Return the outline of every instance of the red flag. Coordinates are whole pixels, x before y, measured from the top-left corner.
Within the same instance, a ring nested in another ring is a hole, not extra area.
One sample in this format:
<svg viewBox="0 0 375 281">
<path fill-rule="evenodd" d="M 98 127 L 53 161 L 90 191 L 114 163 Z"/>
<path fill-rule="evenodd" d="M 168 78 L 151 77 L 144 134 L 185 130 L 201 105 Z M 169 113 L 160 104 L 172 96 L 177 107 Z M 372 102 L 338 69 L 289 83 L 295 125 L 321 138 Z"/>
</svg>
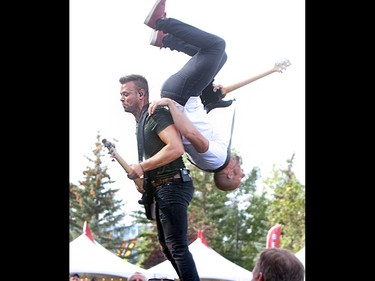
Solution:
<svg viewBox="0 0 375 281">
<path fill-rule="evenodd" d="M 208 244 L 204 236 L 202 231 L 200 230 L 198 230 L 197 238 L 200 238 L 203 244 L 207 246 L 208 248 Z"/>
<path fill-rule="evenodd" d="M 86 234 L 87 237 L 94 243 L 95 243 L 95 241 L 92 235 L 89 227 L 86 221 L 84 223 L 83 229 L 83 233 Z"/>
<path fill-rule="evenodd" d="M 277 224 L 271 228 L 268 232 L 267 237 L 267 243 L 266 248 L 280 248 L 280 240 L 281 228 L 281 224 Z"/>
</svg>

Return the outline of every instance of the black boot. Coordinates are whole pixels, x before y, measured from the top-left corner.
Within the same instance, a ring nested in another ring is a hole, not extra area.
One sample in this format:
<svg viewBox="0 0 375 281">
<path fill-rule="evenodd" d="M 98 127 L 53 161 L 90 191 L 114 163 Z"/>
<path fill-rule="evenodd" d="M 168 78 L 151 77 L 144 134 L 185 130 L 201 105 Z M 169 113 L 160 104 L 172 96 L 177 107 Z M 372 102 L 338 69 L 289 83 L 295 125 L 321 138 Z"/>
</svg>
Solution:
<svg viewBox="0 0 375 281">
<path fill-rule="evenodd" d="M 232 104 L 233 100 L 222 100 L 223 97 L 221 89 L 218 89 L 215 93 L 213 90 L 214 87 L 213 84 L 214 79 L 203 91 L 201 96 L 200 97 L 205 110 L 208 114 L 213 108 L 225 107 L 229 106 Z"/>
</svg>

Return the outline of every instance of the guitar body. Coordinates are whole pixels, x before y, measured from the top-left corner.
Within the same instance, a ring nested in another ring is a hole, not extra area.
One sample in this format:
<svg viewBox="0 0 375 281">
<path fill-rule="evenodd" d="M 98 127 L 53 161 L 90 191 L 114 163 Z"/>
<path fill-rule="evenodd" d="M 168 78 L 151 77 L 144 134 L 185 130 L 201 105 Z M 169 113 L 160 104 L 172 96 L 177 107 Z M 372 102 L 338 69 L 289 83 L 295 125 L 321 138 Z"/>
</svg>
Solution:
<svg viewBox="0 0 375 281">
<path fill-rule="evenodd" d="M 139 200 L 138 201 L 139 204 L 143 205 L 145 209 L 145 213 L 146 217 L 150 220 L 154 220 L 156 216 L 155 215 L 155 204 L 153 191 L 153 187 L 148 183 L 148 179 L 146 177 L 144 180 L 144 185 L 143 185 L 146 191 L 143 193 L 141 199 Z"/>
</svg>

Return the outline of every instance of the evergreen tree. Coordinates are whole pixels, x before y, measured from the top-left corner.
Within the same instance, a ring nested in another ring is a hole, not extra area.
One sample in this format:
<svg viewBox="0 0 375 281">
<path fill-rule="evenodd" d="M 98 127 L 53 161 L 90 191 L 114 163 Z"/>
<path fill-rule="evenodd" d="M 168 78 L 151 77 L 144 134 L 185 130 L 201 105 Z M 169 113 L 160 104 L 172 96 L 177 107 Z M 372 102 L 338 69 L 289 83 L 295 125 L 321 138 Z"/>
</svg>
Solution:
<svg viewBox="0 0 375 281">
<path fill-rule="evenodd" d="M 106 154 L 103 150 L 103 146 L 98 132 L 94 150 L 92 151 L 95 159 L 85 156 L 92 165 L 87 167 L 83 174 L 86 177 L 77 185 L 70 183 L 70 241 L 81 235 L 84 222 L 87 221 L 95 240 L 97 241 L 107 249 L 115 253 L 122 243 L 122 235 L 124 228 L 120 223 L 125 215 L 123 209 L 124 205 L 121 200 L 114 199 L 119 189 L 111 189 L 110 185 L 114 183 L 107 172 L 107 167 L 102 164 L 102 157 Z"/>
<path fill-rule="evenodd" d="M 252 270 L 253 262 L 261 248 L 265 243 L 267 233 L 266 224 L 267 223 L 266 210 L 268 202 L 264 193 L 256 195 L 257 187 L 256 183 L 259 176 L 259 168 L 254 168 L 245 178 L 245 179 L 238 188 L 230 192 L 223 192 L 215 187 L 212 173 L 205 173 L 195 167 L 189 167 L 194 180 L 196 193 L 189 209 L 189 233 L 191 233 L 192 241 L 196 239 L 197 230 L 199 229 L 204 232 L 205 237 L 210 247 L 226 258 L 243 267 Z M 240 155 L 235 150 L 231 150 L 233 155 Z"/>
<path fill-rule="evenodd" d="M 210 242 L 212 248 L 229 260 L 249 270 L 253 268 L 255 259 L 265 243 L 267 231 L 266 230 L 267 218 L 266 213 L 268 202 L 264 192 L 258 189 L 256 184 L 259 177 L 259 169 L 255 167 L 246 177 L 238 188 L 228 194 L 230 200 L 226 202 L 224 214 L 226 214 L 218 223 L 218 228 L 219 232 L 215 239 Z"/>
<path fill-rule="evenodd" d="M 287 160 L 288 165 L 286 169 L 273 169 L 273 177 L 265 181 L 272 194 L 273 198 L 270 203 L 268 216 L 269 220 L 269 228 L 276 224 L 281 224 L 280 247 L 289 249 L 294 252 L 299 251 L 305 244 L 305 188 L 296 178 L 292 170 L 293 165 L 294 153 L 291 158 Z"/>
<path fill-rule="evenodd" d="M 213 178 L 213 173 L 205 172 L 199 169 L 191 164 L 187 164 L 190 171 L 190 174 L 194 181 L 195 193 L 189 207 L 189 229 L 188 234 L 190 243 L 196 240 L 198 231 L 200 230 L 204 232 L 204 234 L 208 242 L 210 237 L 215 237 L 217 233 L 217 222 L 225 216 L 225 202 L 228 200 L 227 193 L 216 188 Z"/>
<path fill-rule="evenodd" d="M 131 215 L 134 219 L 134 225 L 143 225 L 142 230 L 135 239 L 137 241 L 135 249 L 131 253 L 128 258 L 128 261 L 141 267 L 147 269 L 162 262 L 166 260 L 165 255 L 161 252 L 160 247 L 158 240 L 157 233 L 156 221 L 151 221 L 145 217 L 145 211 L 135 210 L 137 211 L 132 211 Z"/>
<path fill-rule="evenodd" d="M 161 247 L 158 240 L 157 233 L 156 223 L 154 222 L 150 225 L 144 227 L 142 232 L 138 235 L 137 240 L 137 247 L 136 251 L 132 253 L 132 258 L 128 261 L 132 262 L 136 261 L 136 264 L 141 267 L 147 269 L 156 265 L 166 260 L 166 258 L 161 250 Z"/>
</svg>

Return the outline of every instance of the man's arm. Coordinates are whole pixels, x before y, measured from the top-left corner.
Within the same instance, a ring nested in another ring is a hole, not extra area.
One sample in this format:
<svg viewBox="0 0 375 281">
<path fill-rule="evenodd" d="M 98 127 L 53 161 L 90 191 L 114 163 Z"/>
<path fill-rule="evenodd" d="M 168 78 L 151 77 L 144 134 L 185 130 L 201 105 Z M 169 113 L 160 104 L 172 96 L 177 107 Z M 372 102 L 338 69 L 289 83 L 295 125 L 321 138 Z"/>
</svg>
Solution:
<svg viewBox="0 0 375 281">
<path fill-rule="evenodd" d="M 143 175 L 143 172 L 155 169 L 165 165 L 173 161 L 179 157 L 185 152 L 180 135 L 175 125 L 172 124 L 167 127 L 158 134 L 160 138 L 166 145 L 159 151 L 156 154 L 140 163 L 130 165 L 130 169 L 128 173 L 128 178 L 133 180 L 140 177 L 140 175 Z"/>
<path fill-rule="evenodd" d="M 161 131 L 158 135 L 162 141 L 166 144 L 161 150 L 151 157 L 146 160 L 142 162 L 142 167 L 143 166 L 145 170 L 151 170 L 165 165 L 173 161 L 185 153 L 184 148 L 178 131 L 175 125 L 170 125 Z"/>
<path fill-rule="evenodd" d="M 148 110 L 149 114 L 153 114 L 153 113 L 157 106 L 168 106 L 174 122 L 176 126 L 179 131 L 193 146 L 197 152 L 202 153 L 206 152 L 208 150 L 209 144 L 208 140 L 197 130 L 191 122 L 176 106 L 174 101 L 168 98 L 162 98 L 155 101 L 150 105 Z"/>
</svg>

